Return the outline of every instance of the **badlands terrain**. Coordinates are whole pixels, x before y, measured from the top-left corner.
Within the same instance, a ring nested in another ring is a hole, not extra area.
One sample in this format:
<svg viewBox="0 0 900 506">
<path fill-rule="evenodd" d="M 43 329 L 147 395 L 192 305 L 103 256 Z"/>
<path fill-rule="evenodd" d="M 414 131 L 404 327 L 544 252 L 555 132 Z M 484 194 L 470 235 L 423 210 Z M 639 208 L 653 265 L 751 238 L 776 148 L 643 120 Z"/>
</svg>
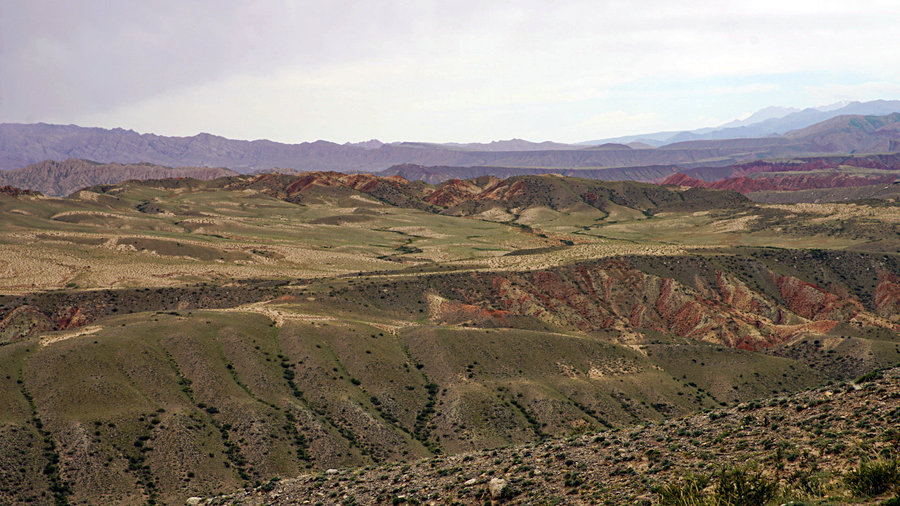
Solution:
<svg viewBox="0 0 900 506">
<path fill-rule="evenodd" d="M 687 172 L 667 185 L 544 175 L 415 181 L 401 177 L 329 172 L 234 175 L 212 179 L 174 178 L 95 185 L 58 198 L 5 186 L 0 194 L 0 504 L 271 503 L 610 503 L 725 504 L 728 486 L 737 484 L 775 504 L 792 500 L 821 504 L 888 501 L 897 491 L 898 374 L 892 367 L 900 362 L 900 220 L 896 184 L 878 179 L 886 170 L 869 164 L 853 173 L 846 158 L 835 166 L 865 180 L 865 194 L 786 199 L 776 187 L 744 183 L 720 189 Z M 757 181 L 795 176 L 774 162 L 735 176 Z M 879 473 L 883 466 L 886 487 L 855 486 Z M 824 161 L 814 169 L 835 179 Z"/>
</svg>

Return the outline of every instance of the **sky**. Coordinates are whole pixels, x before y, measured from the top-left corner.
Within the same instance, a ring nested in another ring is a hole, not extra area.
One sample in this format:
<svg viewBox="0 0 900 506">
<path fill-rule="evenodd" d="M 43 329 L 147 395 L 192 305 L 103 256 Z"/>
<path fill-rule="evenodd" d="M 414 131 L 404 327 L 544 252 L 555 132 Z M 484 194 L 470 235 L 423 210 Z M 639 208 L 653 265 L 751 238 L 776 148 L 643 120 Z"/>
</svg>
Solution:
<svg viewBox="0 0 900 506">
<path fill-rule="evenodd" d="M 718 125 L 768 106 L 813 107 L 845 100 L 900 99 L 900 10 L 895 1 L 793 0 L 469 1 L 317 1 L 145 0 L 0 0 L 0 122 L 42 122 L 131 129 L 144 133 L 186 136 L 206 132 L 238 139 L 266 139 L 293 143 L 323 139 L 336 142 L 381 141 L 478 142 L 512 138 L 575 142 L 664 130 L 681 130 Z"/>
</svg>

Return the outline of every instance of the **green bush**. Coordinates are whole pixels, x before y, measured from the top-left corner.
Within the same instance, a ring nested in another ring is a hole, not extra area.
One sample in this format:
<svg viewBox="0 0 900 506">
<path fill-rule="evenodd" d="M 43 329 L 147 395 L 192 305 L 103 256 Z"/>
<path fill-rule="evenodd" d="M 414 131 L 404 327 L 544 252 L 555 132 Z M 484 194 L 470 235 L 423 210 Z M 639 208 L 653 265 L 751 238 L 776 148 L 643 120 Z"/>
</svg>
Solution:
<svg viewBox="0 0 900 506">
<path fill-rule="evenodd" d="M 659 497 L 659 504 L 663 506 L 702 506 L 707 504 L 707 499 L 704 490 L 708 484 L 709 480 L 706 476 L 692 475 L 686 478 L 683 483 L 669 484 L 657 488 L 655 491 Z"/>
<path fill-rule="evenodd" d="M 745 468 L 724 469 L 719 473 L 717 482 L 714 490 L 715 504 L 731 506 L 754 506 L 763 505 L 774 499 L 778 490 L 777 483 L 770 481 L 760 472 Z"/>
<path fill-rule="evenodd" d="M 791 490 L 805 497 L 821 497 L 825 495 L 825 486 L 826 480 L 823 474 L 812 474 L 802 471 L 798 471 L 793 474 L 790 479 Z"/>
<path fill-rule="evenodd" d="M 880 460 L 882 461 L 862 462 L 858 468 L 845 473 L 844 480 L 850 490 L 854 495 L 864 497 L 873 497 L 881 495 L 900 484 L 900 470 L 895 460 Z"/>
<path fill-rule="evenodd" d="M 883 378 L 883 372 L 880 370 L 876 370 L 865 374 L 856 379 L 855 383 L 859 384 L 873 381 L 878 380 Z"/>
<path fill-rule="evenodd" d="M 763 473 L 746 467 L 722 469 L 715 477 L 715 485 L 711 491 L 706 491 L 711 480 L 707 477 L 694 475 L 688 476 L 683 482 L 657 487 L 654 491 L 659 497 L 659 504 L 666 506 L 762 506 L 774 500 L 779 489 L 777 483 L 766 478 Z"/>
</svg>

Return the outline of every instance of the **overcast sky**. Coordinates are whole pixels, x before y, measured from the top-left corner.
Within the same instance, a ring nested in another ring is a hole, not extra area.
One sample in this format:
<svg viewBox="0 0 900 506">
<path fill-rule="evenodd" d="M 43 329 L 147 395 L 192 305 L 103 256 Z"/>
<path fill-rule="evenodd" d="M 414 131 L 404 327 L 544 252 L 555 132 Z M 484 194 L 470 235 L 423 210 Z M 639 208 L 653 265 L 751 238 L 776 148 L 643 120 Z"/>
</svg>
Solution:
<svg viewBox="0 0 900 506">
<path fill-rule="evenodd" d="M 0 0 L 0 122 L 43 122 L 126 128 L 165 135 L 190 135 L 207 132 L 234 138 L 298 142 L 322 139 L 340 142 L 372 139 L 469 142 L 513 138 L 574 142 L 650 131 L 688 129 L 723 123 L 769 105 L 809 107 L 843 100 L 900 99 L 900 11 L 895 0 L 779 0 L 486 1 L 188 1 Z"/>
</svg>

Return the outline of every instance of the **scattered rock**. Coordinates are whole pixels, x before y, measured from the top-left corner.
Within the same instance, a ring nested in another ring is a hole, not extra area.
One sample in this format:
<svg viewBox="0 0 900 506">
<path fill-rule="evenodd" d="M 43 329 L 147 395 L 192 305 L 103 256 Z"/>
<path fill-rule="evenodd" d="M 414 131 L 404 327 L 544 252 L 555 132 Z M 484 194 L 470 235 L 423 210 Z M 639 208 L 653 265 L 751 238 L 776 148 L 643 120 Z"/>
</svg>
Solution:
<svg viewBox="0 0 900 506">
<path fill-rule="evenodd" d="M 508 483 L 504 479 L 496 478 L 492 478 L 489 483 L 488 486 L 492 499 L 498 499 L 503 497 L 508 488 Z"/>
<path fill-rule="evenodd" d="M 623 429 L 586 434 L 573 439 L 549 439 L 539 444 L 446 456 L 439 461 L 425 460 L 385 464 L 354 471 L 341 469 L 338 476 L 352 476 L 351 480 L 327 479 L 325 474 L 315 472 L 280 482 L 278 498 L 250 490 L 210 499 L 209 503 L 247 506 L 337 503 L 344 494 L 361 504 L 376 504 L 387 489 L 396 503 L 428 504 L 433 497 L 441 497 L 440 503 L 474 504 L 473 497 L 498 503 L 516 497 L 537 505 L 563 499 L 564 504 L 582 504 L 594 498 L 598 504 L 648 504 L 658 499 L 651 493 L 655 486 L 682 483 L 684 476 L 707 466 L 712 451 L 720 456 L 716 463 L 724 468 L 741 468 L 751 464 L 773 474 L 771 441 L 790 441 L 798 453 L 815 456 L 822 439 L 809 429 L 823 422 L 848 445 L 871 444 L 867 454 L 875 458 L 890 447 L 890 441 L 876 434 L 887 431 L 889 423 L 878 429 L 868 424 L 858 424 L 862 412 L 867 420 L 885 420 L 893 424 L 900 416 L 900 397 L 894 395 L 900 387 L 900 368 L 895 368 L 854 391 L 855 383 L 849 382 L 769 399 Z M 853 452 L 844 452 L 815 460 L 825 481 L 843 488 L 843 474 L 859 462 L 860 456 Z M 785 476 L 808 469 L 804 459 L 783 462 Z M 715 467 L 705 467 L 704 476 L 714 477 Z M 645 469 L 657 470 L 649 480 Z M 607 465 L 613 460 L 627 465 Z M 645 468 L 635 466 L 643 460 Z"/>
</svg>

